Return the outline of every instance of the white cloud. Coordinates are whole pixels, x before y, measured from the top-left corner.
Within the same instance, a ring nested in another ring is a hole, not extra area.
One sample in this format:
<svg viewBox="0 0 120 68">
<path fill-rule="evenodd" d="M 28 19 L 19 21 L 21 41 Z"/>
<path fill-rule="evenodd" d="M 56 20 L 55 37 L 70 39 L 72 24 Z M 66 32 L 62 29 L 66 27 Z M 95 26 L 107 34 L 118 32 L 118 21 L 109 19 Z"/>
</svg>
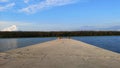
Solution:
<svg viewBox="0 0 120 68">
<path fill-rule="evenodd" d="M 30 0 L 24 0 L 24 3 L 29 3 Z"/>
<path fill-rule="evenodd" d="M 14 6 L 16 4 L 14 3 L 10 3 L 4 6 L 0 6 L 0 11 L 3 11 L 8 9 Z"/>
<path fill-rule="evenodd" d="M 27 7 L 20 9 L 20 12 L 30 13 L 34 13 L 41 10 L 48 8 L 49 8 L 57 6 L 61 6 L 73 3 L 79 0 L 45 0 L 38 3 L 39 4 L 34 4 L 30 5 Z"/>
<path fill-rule="evenodd" d="M 8 0 L 0 0 L 0 2 L 8 2 Z"/>
</svg>

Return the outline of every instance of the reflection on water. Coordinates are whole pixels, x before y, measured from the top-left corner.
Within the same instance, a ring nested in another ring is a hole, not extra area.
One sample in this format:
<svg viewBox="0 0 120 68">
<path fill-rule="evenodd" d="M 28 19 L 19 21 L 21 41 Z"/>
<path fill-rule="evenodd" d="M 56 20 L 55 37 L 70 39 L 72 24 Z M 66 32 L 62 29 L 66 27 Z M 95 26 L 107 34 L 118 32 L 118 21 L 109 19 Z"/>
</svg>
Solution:
<svg viewBox="0 0 120 68">
<path fill-rule="evenodd" d="M 44 42 L 56 39 L 55 37 L 50 37 L 52 38 L 16 38 L 12 39 L 14 38 L 10 39 L 0 39 L 0 52 L 6 51 L 9 50 L 18 48 L 32 45 Z"/>
<path fill-rule="evenodd" d="M 0 39 L 0 52 L 3 51 L 4 51 L 17 48 L 17 39 Z"/>
<path fill-rule="evenodd" d="M 50 37 L 48 38 L 20 38 L 16 41 L 18 41 L 18 48 L 21 47 L 23 47 L 36 44 L 48 41 L 56 39 L 55 37 Z"/>
</svg>

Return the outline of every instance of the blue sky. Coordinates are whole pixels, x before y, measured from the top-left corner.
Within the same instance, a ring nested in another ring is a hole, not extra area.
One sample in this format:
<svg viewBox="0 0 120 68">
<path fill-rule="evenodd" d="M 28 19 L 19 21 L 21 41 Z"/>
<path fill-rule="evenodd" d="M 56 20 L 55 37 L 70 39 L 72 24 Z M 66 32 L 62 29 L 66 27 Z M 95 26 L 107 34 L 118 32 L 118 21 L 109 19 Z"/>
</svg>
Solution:
<svg viewBox="0 0 120 68">
<path fill-rule="evenodd" d="M 13 25 L 17 25 L 18 29 L 24 31 L 22 30 L 29 31 L 50 31 L 73 30 L 83 30 L 87 28 L 89 29 L 90 28 L 94 29 L 99 28 L 106 28 L 114 26 L 120 26 L 120 0 L 0 0 L 0 29 Z"/>
</svg>

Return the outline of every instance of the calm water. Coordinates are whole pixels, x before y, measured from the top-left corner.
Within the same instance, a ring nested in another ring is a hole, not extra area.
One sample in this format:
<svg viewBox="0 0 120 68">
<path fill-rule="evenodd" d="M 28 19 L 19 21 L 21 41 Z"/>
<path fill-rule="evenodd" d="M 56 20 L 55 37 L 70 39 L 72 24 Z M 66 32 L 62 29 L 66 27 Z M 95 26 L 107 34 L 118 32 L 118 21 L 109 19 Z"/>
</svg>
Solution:
<svg viewBox="0 0 120 68">
<path fill-rule="evenodd" d="M 88 36 L 90 37 L 71 37 L 74 39 L 82 41 L 96 46 L 109 50 L 120 53 L 120 36 L 90 36 L 92 37 Z M 20 38 L 6 39 L 0 39 L 0 52 L 1 52 L 9 50 L 18 48 L 27 46 L 35 44 L 44 42 L 56 39 L 55 37 L 50 37 L 52 38 Z"/>
<path fill-rule="evenodd" d="M 9 50 L 18 48 L 28 46 L 35 44 L 44 42 L 56 39 L 57 38 L 52 37 L 50 38 L 14 38 L 10 39 L 12 38 L 5 39 L 7 38 L 3 39 L 4 38 L 0 39 L 0 52 L 1 52 Z"/>
<path fill-rule="evenodd" d="M 120 53 L 120 36 L 90 36 L 92 37 L 88 36 L 90 37 L 73 37 L 73 39 L 79 40 L 85 42 L 96 46 L 99 47 L 109 50 L 119 53 Z"/>
</svg>

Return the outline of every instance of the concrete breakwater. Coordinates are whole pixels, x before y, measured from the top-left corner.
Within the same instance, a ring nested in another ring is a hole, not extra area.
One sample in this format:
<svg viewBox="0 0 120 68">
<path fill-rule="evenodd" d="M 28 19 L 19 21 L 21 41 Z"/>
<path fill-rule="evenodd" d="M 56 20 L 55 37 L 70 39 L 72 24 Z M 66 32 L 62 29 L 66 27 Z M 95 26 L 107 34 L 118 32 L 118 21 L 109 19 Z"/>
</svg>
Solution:
<svg viewBox="0 0 120 68">
<path fill-rule="evenodd" d="M 112 52 L 112 51 L 105 50 L 83 42 L 71 39 L 58 39 L 56 40 L 50 41 L 43 43 L 38 44 L 26 47 L 8 51 L 3 53 L 0 53 L 0 68 L 119 68 L 120 66 L 120 54 Z"/>
</svg>

